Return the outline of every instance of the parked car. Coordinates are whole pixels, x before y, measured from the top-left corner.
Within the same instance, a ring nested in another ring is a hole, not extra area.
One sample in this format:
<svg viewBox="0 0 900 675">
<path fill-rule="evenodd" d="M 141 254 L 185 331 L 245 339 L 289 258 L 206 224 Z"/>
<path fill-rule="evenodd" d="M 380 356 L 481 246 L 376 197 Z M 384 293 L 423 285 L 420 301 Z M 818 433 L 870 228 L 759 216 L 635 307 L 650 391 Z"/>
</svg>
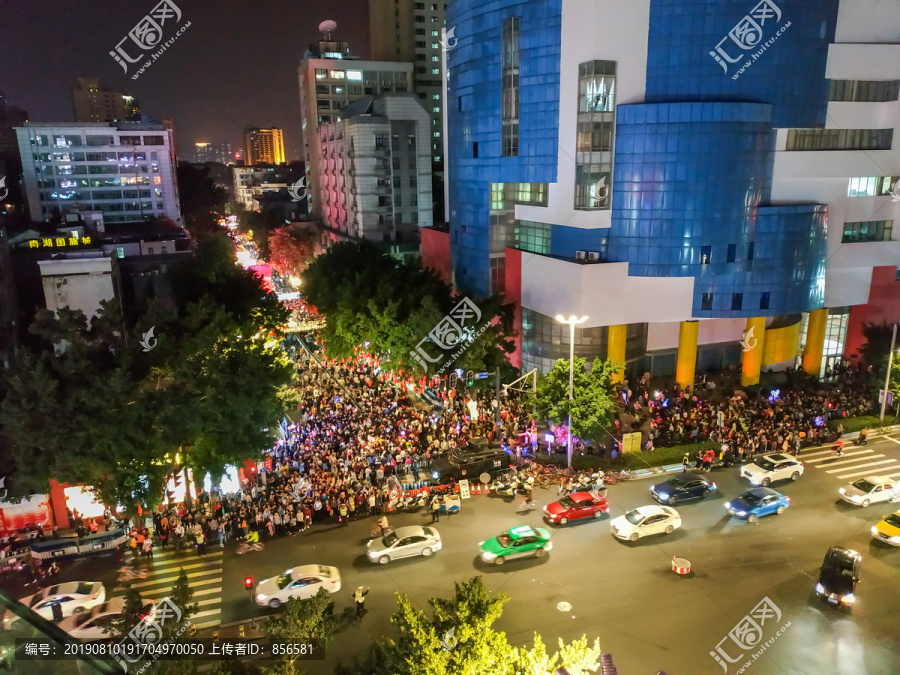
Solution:
<svg viewBox="0 0 900 675">
<path fill-rule="evenodd" d="M 871 528 L 872 536 L 878 540 L 893 546 L 900 546 L 900 509 L 886 516 L 878 523 Z"/>
<path fill-rule="evenodd" d="M 338 568 L 332 566 L 314 565 L 305 565 L 287 570 L 281 575 L 260 581 L 256 589 L 256 601 L 258 605 L 276 609 L 293 597 L 303 599 L 313 598 L 322 587 L 332 594 L 341 590 L 341 577 Z"/>
<path fill-rule="evenodd" d="M 527 526 L 520 526 L 509 530 L 498 536 L 479 543 L 482 552 L 481 557 L 485 562 L 500 565 L 509 560 L 524 557 L 541 557 L 548 551 L 552 549 L 551 535 L 546 529 Z"/>
<path fill-rule="evenodd" d="M 439 457 L 434 459 L 431 464 L 432 480 L 434 484 L 441 485 L 465 479 L 472 481 L 478 480 L 481 475 L 485 473 L 489 474 L 492 479 L 508 472 L 511 463 L 509 454 L 496 444 L 484 444 L 473 441 L 465 448 L 452 451 L 446 457 Z"/>
<path fill-rule="evenodd" d="M 72 637 L 83 640 L 97 640 L 110 638 L 116 629 L 117 623 L 121 621 L 125 604 L 124 598 L 115 597 L 95 607 L 89 612 L 84 612 L 67 617 L 58 626 Z M 151 600 L 147 600 L 143 608 L 145 616 L 151 613 L 155 603 Z"/>
<path fill-rule="evenodd" d="M 817 595 L 832 604 L 840 606 L 849 607 L 855 602 L 855 589 L 858 582 L 861 559 L 861 554 L 853 550 L 832 545 L 826 554 L 815 590 Z"/>
<path fill-rule="evenodd" d="M 762 455 L 751 463 L 741 468 L 741 476 L 748 479 L 752 484 L 766 487 L 772 482 L 787 479 L 795 481 L 803 474 L 804 465 L 792 456 L 780 453 Z"/>
<path fill-rule="evenodd" d="M 895 496 L 896 482 L 887 477 L 879 476 L 870 476 L 858 480 L 847 486 L 839 489 L 842 500 L 858 506 L 868 507 L 871 503 L 889 501 Z"/>
<path fill-rule="evenodd" d="M 617 538 L 624 540 L 635 541 L 646 536 L 657 534 L 669 534 L 681 527 L 682 523 L 681 517 L 675 509 L 665 506 L 650 505 L 637 508 L 611 521 L 611 533 Z"/>
<path fill-rule="evenodd" d="M 429 557 L 442 548 L 441 538 L 437 530 L 430 527 L 409 526 L 398 528 L 385 536 L 371 540 L 367 545 L 367 556 L 370 561 L 386 564 L 392 560 L 415 556 Z"/>
<path fill-rule="evenodd" d="M 607 500 L 597 492 L 574 492 L 544 507 L 545 517 L 550 523 L 564 525 L 571 520 L 590 517 L 599 518 L 608 512 L 609 508 Z"/>
<path fill-rule="evenodd" d="M 790 504 L 790 498 L 770 488 L 760 487 L 751 489 L 725 504 L 727 511 L 737 518 L 746 519 L 751 522 L 757 521 L 759 517 L 775 513 L 780 515 Z"/>
<path fill-rule="evenodd" d="M 41 589 L 32 595 L 21 598 L 19 602 L 25 605 L 49 621 L 54 621 L 54 606 L 59 606 L 57 613 L 61 613 L 63 618 L 76 614 L 86 612 L 103 603 L 107 597 L 104 585 L 99 582 L 81 582 L 75 581 L 55 585 Z M 20 618 L 9 609 L 3 616 L 3 627 L 8 630 Z"/>
<path fill-rule="evenodd" d="M 674 505 L 679 502 L 691 499 L 702 499 L 717 490 L 716 484 L 700 474 L 689 472 L 672 475 L 666 482 L 655 485 L 650 488 L 653 498 L 660 503 Z"/>
</svg>

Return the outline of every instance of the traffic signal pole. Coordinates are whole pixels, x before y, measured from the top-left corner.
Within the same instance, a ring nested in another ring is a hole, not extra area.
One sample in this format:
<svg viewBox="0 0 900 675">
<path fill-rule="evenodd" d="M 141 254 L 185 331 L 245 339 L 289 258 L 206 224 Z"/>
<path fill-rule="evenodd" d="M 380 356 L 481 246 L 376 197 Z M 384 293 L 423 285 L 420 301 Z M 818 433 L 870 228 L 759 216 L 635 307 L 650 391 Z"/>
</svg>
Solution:
<svg viewBox="0 0 900 675">
<path fill-rule="evenodd" d="M 501 424 L 500 425 L 501 414 L 500 371 L 498 366 L 495 370 L 495 401 L 496 399 L 495 408 L 495 431 L 499 432 Z"/>
</svg>

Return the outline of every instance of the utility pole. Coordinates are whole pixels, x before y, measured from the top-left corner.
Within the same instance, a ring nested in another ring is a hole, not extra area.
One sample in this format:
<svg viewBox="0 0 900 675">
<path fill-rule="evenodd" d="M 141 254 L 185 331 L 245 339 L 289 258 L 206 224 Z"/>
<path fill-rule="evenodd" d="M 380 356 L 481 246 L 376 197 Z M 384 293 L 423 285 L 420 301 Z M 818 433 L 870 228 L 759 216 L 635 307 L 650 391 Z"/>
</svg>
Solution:
<svg viewBox="0 0 900 675">
<path fill-rule="evenodd" d="M 893 326 L 892 337 L 886 374 L 884 387 L 884 391 L 881 402 L 880 415 L 880 420 L 883 424 L 886 404 L 889 388 L 889 387 L 893 356 L 897 334 L 897 325 L 896 322 Z"/>
<path fill-rule="evenodd" d="M 495 395 L 496 399 L 495 410 L 495 431 L 499 432 L 501 424 L 500 425 L 501 415 L 501 401 L 500 370 L 498 366 L 495 370 Z"/>
</svg>

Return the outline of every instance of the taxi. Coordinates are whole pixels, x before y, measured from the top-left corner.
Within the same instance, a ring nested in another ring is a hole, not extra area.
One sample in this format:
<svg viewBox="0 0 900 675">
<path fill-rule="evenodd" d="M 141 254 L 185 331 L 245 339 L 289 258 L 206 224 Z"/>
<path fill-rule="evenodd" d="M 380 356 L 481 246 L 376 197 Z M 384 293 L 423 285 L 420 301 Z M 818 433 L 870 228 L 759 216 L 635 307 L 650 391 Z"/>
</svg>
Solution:
<svg viewBox="0 0 900 675">
<path fill-rule="evenodd" d="M 520 526 L 509 530 L 498 536 L 479 543 L 482 561 L 496 565 L 501 565 L 508 560 L 526 557 L 542 557 L 552 548 L 551 535 L 546 529 L 527 526 Z"/>
<path fill-rule="evenodd" d="M 881 521 L 871 528 L 871 535 L 877 540 L 893 546 L 900 546 L 900 510 L 899 510 L 888 515 Z"/>
</svg>

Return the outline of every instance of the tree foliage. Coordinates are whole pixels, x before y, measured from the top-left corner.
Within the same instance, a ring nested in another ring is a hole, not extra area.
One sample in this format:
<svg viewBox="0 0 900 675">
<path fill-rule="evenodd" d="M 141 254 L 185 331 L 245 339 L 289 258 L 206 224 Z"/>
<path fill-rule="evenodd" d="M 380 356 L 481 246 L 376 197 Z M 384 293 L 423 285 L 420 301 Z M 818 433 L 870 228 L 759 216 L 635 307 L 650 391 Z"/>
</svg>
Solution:
<svg viewBox="0 0 900 675">
<path fill-rule="evenodd" d="M 200 238 L 221 230 L 217 221 L 225 216 L 226 190 L 216 185 L 210 175 L 209 167 L 198 168 L 186 163 L 180 163 L 176 170 L 181 207 L 186 229 L 195 237 Z"/>
<path fill-rule="evenodd" d="M 611 378 L 623 365 L 597 359 L 593 361 L 590 373 L 586 372 L 586 362 L 584 358 L 574 357 L 573 400 L 569 401 L 569 360 L 559 359 L 549 373 L 539 377 L 536 400 L 532 401 L 538 413 L 556 424 L 567 423 L 570 413 L 572 417 L 572 432 L 577 438 L 593 440 L 599 439 L 604 433 L 613 416 L 614 402 L 614 391 Z"/>
<path fill-rule="evenodd" d="M 321 648 L 326 648 L 333 640 L 336 635 L 348 626 L 347 615 L 335 615 L 334 610 L 335 604 L 325 589 L 320 589 L 316 595 L 309 599 L 304 600 L 292 598 L 285 603 L 282 614 L 267 619 L 263 630 L 267 637 L 287 643 L 300 643 L 314 638 Z M 266 675 L 300 675 L 302 660 L 298 655 L 293 656 L 287 655 L 280 658 L 277 663 L 266 668 Z"/>
<path fill-rule="evenodd" d="M 93 486 L 104 504 L 151 507 L 158 503 L 177 450 L 182 449 L 183 461 L 200 479 L 208 472 L 219 477 L 227 464 L 236 464 L 271 447 L 273 430 L 285 411 L 282 400 L 295 372 L 275 336 L 288 317 L 273 296 L 265 295 L 254 276 L 234 265 L 233 254 L 224 255 L 220 237 L 205 238 L 194 263 L 183 270 L 174 307 L 153 302 L 126 335 L 117 302 L 106 302 L 90 324 L 81 311 L 40 312 L 30 331 L 38 338 L 35 348 L 21 350 L 14 368 L 8 373 L 5 398 L 0 406 L 0 432 L 10 452 L 1 454 L 0 467 L 16 494 L 45 493 L 49 479 Z"/>
<path fill-rule="evenodd" d="M 503 304 L 498 296 L 476 301 L 480 317 L 472 316 L 465 339 L 470 341 L 462 351 L 462 342 L 450 349 L 443 349 L 429 336 L 463 298 L 454 294 L 451 288 L 432 272 L 415 265 L 404 264 L 388 256 L 374 243 L 364 240 L 357 242 L 340 242 L 312 261 L 303 276 L 305 298 L 327 319 L 323 335 L 327 354 L 332 357 L 353 356 L 355 348 L 368 342 L 367 350 L 380 356 L 384 370 L 402 370 L 420 376 L 427 372 L 431 376 L 445 363 L 454 368 L 489 370 L 508 366 L 508 354 L 513 351 L 513 306 Z M 411 354 L 421 345 L 428 357 L 416 359 Z M 447 362 L 458 350 L 463 352 L 454 360 Z"/>
<path fill-rule="evenodd" d="M 457 583 L 452 598 L 430 598 L 431 616 L 416 607 L 405 594 L 398 594 L 398 611 L 390 618 L 394 628 L 393 635 L 378 641 L 351 665 L 340 667 L 340 675 L 471 675 L 483 673 L 502 675 L 549 675 L 559 666 L 567 667 L 573 675 L 584 675 L 598 670 L 599 646 L 596 642 L 590 647 L 585 636 L 567 645 L 561 639 L 558 653 L 549 655 L 540 636 L 536 634 L 534 649 L 518 648 L 509 643 L 505 633 L 494 629 L 493 625 L 501 618 L 504 604 L 510 599 L 504 594 L 491 595 L 480 576 L 462 583 Z"/>
<path fill-rule="evenodd" d="M 300 225 L 294 225 L 276 229 L 270 237 L 268 242 L 270 254 L 269 261 L 275 271 L 284 276 L 298 276 L 306 269 L 314 254 L 315 242 L 315 234 L 309 229 Z"/>
</svg>

